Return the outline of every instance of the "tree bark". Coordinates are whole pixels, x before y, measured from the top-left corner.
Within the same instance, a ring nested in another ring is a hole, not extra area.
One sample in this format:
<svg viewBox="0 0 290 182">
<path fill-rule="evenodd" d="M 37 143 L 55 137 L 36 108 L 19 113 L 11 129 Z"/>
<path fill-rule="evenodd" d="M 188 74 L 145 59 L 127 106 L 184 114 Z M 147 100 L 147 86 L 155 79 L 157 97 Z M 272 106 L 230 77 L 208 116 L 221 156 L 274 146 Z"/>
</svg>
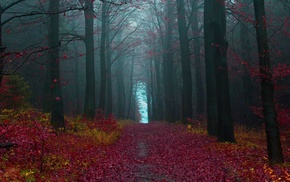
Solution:
<svg viewBox="0 0 290 182">
<path fill-rule="evenodd" d="M 212 44 L 214 38 L 213 35 L 213 29 L 211 28 L 211 24 L 213 17 L 213 3 L 217 0 L 205 0 L 204 11 L 204 33 L 205 53 L 206 75 L 206 84 L 207 106 L 207 131 L 209 135 L 216 136 L 218 135 L 218 118 L 217 103 L 216 86 L 215 67 L 214 58 L 213 60 L 215 50 Z"/>
<path fill-rule="evenodd" d="M 51 122 L 54 129 L 60 130 L 65 129 L 64 117 L 63 108 L 63 99 L 61 89 L 60 75 L 59 60 L 59 14 L 56 12 L 59 12 L 59 0 L 50 0 L 49 3 L 49 11 L 54 14 L 50 14 L 49 27 L 48 44 L 50 49 L 49 56 L 50 63 L 51 77 L 50 81 L 51 85 L 52 101 L 51 99 L 52 104 L 51 113 Z"/>
<path fill-rule="evenodd" d="M 5 49 L 3 46 L 2 33 L 2 16 L 3 12 L 1 4 L 0 7 L 0 88 L 2 85 L 3 74 L 4 64 L 4 56 L 3 56 Z"/>
<path fill-rule="evenodd" d="M 277 120 L 277 114 L 275 109 L 274 96 L 274 84 L 272 80 L 271 65 L 269 50 L 267 35 L 267 28 L 265 10 L 264 4 L 264 0 L 254 0 L 254 6 L 256 25 L 255 23 L 257 42 L 258 46 L 259 60 L 259 65 L 261 85 L 261 92 L 263 112 L 265 125 L 266 128 L 267 146 L 269 161 L 271 163 L 283 163 L 284 161 L 280 139 L 279 128 Z"/>
<path fill-rule="evenodd" d="M 152 113 L 153 111 L 152 106 L 152 102 L 153 98 L 152 100 L 151 89 L 153 89 L 150 84 L 146 83 L 145 88 L 146 86 L 146 92 L 147 108 L 148 118 L 148 122 L 152 121 Z"/>
<path fill-rule="evenodd" d="M 182 91 L 182 117 L 181 119 L 183 123 L 187 123 L 187 118 L 192 118 L 192 84 L 191 71 L 190 58 L 189 45 L 187 27 L 186 29 L 185 14 L 184 1 L 182 0 L 177 0 L 177 8 L 178 14 L 177 12 L 178 20 L 178 28 L 180 44 L 181 53 L 182 73 L 183 86 Z"/>
<path fill-rule="evenodd" d="M 243 72 L 242 80 L 243 92 L 244 99 L 243 104 L 243 119 L 247 125 L 247 126 L 251 127 L 258 123 L 253 121 L 258 121 L 258 118 L 255 118 L 255 116 L 253 112 L 250 107 L 254 105 L 254 99 L 253 101 L 254 95 L 254 86 L 251 79 L 249 71 L 249 67 L 251 60 L 250 61 L 251 55 L 250 38 L 249 31 L 248 26 L 249 28 L 249 23 L 246 21 L 242 21 L 240 24 L 240 36 L 242 53 L 241 57 L 243 62 L 242 66 Z M 244 13 L 249 13 L 249 6 L 252 1 L 250 0 L 243 0 L 244 5 L 241 9 Z"/>
<path fill-rule="evenodd" d="M 112 62 L 111 57 L 110 40 L 110 35 L 109 22 L 107 22 L 106 34 L 106 50 L 107 68 L 106 72 L 107 86 L 107 100 L 106 111 L 107 115 L 112 114 L 113 108 L 112 84 L 111 63 L 112 65 L 111 60 Z M 109 20 L 109 17 L 107 17 L 107 21 Z"/>
<path fill-rule="evenodd" d="M 150 101 L 149 103 L 147 99 L 148 104 L 148 122 L 153 121 L 155 120 L 156 122 L 158 107 L 157 109 L 156 98 L 157 98 L 155 92 L 155 73 L 153 65 L 153 58 L 150 59 L 149 71 L 148 71 L 150 79 L 150 84 L 147 95 L 148 94 L 150 93 L 150 95 L 151 103 Z M 149 114 L 150 111 L 150 116 Z"/>
<path fill-rule="evenodd" d="M 198 12 L 197 5 L 195 0 L 191 0 L 191 5 L 193 13 L 192 21 L 191 26 L 194 38 L 194 49 L 195 65 L 196 75 L 195 73 L 196 85 L 196 89 L 197 105 L 197 109 L 196 116 L 197 114 L 197 119 L 202 115 L 204 114 L 204 91 L 202 78 L 201 69 L 201 61 L 200 54 L 201 56 L 200 49 L 201 51 L 200 39 L 200 35 L 198 23 Z"/>
<path fill-rule="evenodd" d="M 156 88 L 154 105 L 157 107 L 154 109 L 156 122 L 157 121 L 161 121 L 163 118 L 163 107 L 162 90 L 162 86 L 160 70 L 160 63 L 159 56 L 157 59 L 156 57 L 154 61 L 155 65 L 155 70 Z M 174 95 L 174 90 L 173 90 L 167 95 Z M 173 68 L 170 68 L 170 64 L 168 70 L 173 70 Z M 172 104 L 174 104 L 174 100 L 173 99 Z M 173 116 L 168 116 L 171 117 L 176 118 Z M 175 87 L 171 86 L 172 89 Z M 174 65 L 172 64 L 171 64 L 172 66 Z"/>
<path fill-rule="evenodd" d="M 174 93 L 173 78 L 174 80 L 173 73 L 173 60 L 172 39 L 172 31 L 173 19 L 174 21 L 172 14 L 173 8 L 173 4 L 171 0 L 167 1 L 166 10 L 167 20 L 165 24 L 165 37 L 163 55 L 163 69 L 164 89 L 164 120 L 171 123 L 175 121 L 174 107 L 175 105 L 174 97 Z M 158 108 L 159 106 L 160 108 L 160 102 L 159 104 Z M 157 84 L 159 84 L 158 81 Z"/>
<path fill-rule="evenodd" d="M 107 4 L 108 3 L 104 2 L 102 4 L 102 29 L 101 38 L 100 53 L 100 57 L 101 75 L 101 81 L 100 94 L 99 105 L 99 109 L 103 110 L 103 112 L 105 108 L 106 96 L 106 86 L 107 82 L 106 69 L 106 49 L 105 51 L 106 45 L 106 37 L 107 19 L 107 14 L 106 16 L 107 8 Z"/>
<path fill-rule="evenodd" d="M 129 96 L 127 97 L 129 98 L 128 101 L 127 116 L 127 118 L 130 118 L 130 112 L 132 99 L 132 95 L 134 87 L 133 78 L 134 72 L 133 74 L 134 68 L 134 62 L 135 62 L 133 58 L 131 65 L 130 80 Z M 135 112 L 135 111 L 136 110 L 132 111 Z"/>
<path fill-rule="evenodd" d="M 14 6 L 26 0 L 16 0 L 18 1 L 13 1 L 8 4 L 7 3 L 5 7 L 4 8 L 1 4 L 0 7 L 0 87 L 2 86 L 2 82 L 4 74 L 3 72 L 4 70 L 4 57 L 3 55 L 6 48 L 7 47 L 3 46 L 3 42 L 2 38 L 3 34 L 2 35 L 3 31 L 2 33 L 3 25 L 4 25 L 2 19 L 3 18 L 2 16 L 5 11 L 8 10 Z M 13 19 L 11 19 L 8 21 L 5 22 L 7 23 L 11 20 Z"/>
<path fill-rule="evenodd" d="M 116 79 L 117 79 L 117 114 L 118 118 L 123 119 L 125 118 L 125 100 L 126 93 L 125 95 L 124 79 L 124 75 L 123 68 L 124 64 L 124 60 L 122 57 L 118 60 L 117 61 L 117 66 L 116 71 L 117 75 L 118 75 Z"/>
<path fill-rule="evenodd" d="M 95 80 L 94 59 L 94 16 L 93 5 L 93 1 L 89 0 L 85 0 L 85 9 L 84 13 L 85 17 L 85 37 L 86 57 L 86 88 L 85 97 L 84 112 L 84 116 L 88 118 L 94 118 L 95 114 Z"/>
<path fill-rule="evenodd" d="M 213 47 L 213 54 L 211 58 L 214 62 L 214 68 L 216 80 L 216 91 L 218 118 L 218 141 L 225 142 L 235 142 L 232 117 L 231 114 L 231 109 L 229 87 L 228 71 L 227 60 L 227 55 L 228 43 L 226 37 L 226 18 L 224 1 L 214 1 L 212 5 L 213 10 L 214 14 L 211 15 L 211 20 L 207 28 L 213 31 L 212 34 L 213 37 L 211 46 Z"/>
</svg>

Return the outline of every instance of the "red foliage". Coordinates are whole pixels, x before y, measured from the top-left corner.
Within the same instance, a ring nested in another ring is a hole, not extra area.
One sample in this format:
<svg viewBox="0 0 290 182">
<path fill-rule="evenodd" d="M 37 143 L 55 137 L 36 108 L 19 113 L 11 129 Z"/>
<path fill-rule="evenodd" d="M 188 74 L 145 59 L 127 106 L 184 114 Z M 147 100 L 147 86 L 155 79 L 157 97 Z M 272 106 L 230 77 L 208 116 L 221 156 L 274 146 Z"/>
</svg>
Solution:
<svg viewBox="0 0 290 182">
<path fill-rule="evenodd" d="M 111 113 L 107 118 L 105 115 L 102 110 L 98 110 L 94 119 L 94 122 L 90 121 L 86 119 L 84 119 L 84 122 L 91 128 L 97 128 L 107 133 L 109 133 L 113 131 L 118 131 L 119 129 L 119 127 L 116 119 Z"/>
<path fill-rule="evenodd" d="M 28 111 L 17 114 L 16 119 L 10 120 L 6 119 L 1 123 L 0 121 L 0 142 L 11 142 L 17 145 L 9 150 L 0 147 L 0 181 L 26 181 L 32 177 L 37 181 L 73 181 L 77 176 L 82 175 L 91 164 L 96 162 L 102 153 L 100 151 L 102 147 L 96 143 L 92 136 L 80 135 L 69 132 L 64 132 L 56 133 L 51 127 L 46 115 L 33 111 Z M 116 121 L 112 116 L 106 118 L 102 115 L 98 115 L 98 122 L 88 121 L 78 121 L 85 123 L 92 129 L 96 129 L 108 132 L 120 130 Z M 71 130 L 70 125 L 68 125 L 67 130 Z"/>
<path fill-rule="evenodd" d="M 8 77 L 3 77 L 2 84 L 0 88 L 0 95 L 4 95 L 7 96 L 0 99 L 0 104 L 1 108 L 6 108 L 11 101 L 12 95 L 10 95 L 9 90 L 10 88 L 11 90 L 12 86 L 7 84 L 9 80 L 8 81 Z"/>
<path fill-rule="evenodd" d="M 279 105 L 276 105 L 277 116 L 277 120 L 280 126 L 290 126 L 290 117 L 289 112 L 290 114 L 290 108 L 288 108 L 284 109 L 279 107 Z M 255 114 L 261 118 L 265 117 L 263 115 L 263 111 L 262 107 L 256 107 L 252 106 L 251 108 L 254 113 Z"/>
<path fill-rule="evenodd" d="M 17 122 L 6 121 L 0 125 L 0 136 L 11 142 L 17 143 L 17 146 L 8 151 L 0 148 L 1 163 L 0 168 L 0 181 L 141 181 L 145 179 L 149 181 L 274 181 L 280 178 L 285 181 L 289 180 L 289 168 L 280 166 L 269 166 L 266 158 L 265 141 L 256 139 L 255 144 L 247 144 L 248 141 L 238 144 L 231 144 L 217 143 L 215 139 L 205 135 L 195 134 L 188 132 L 185 126 L 161 123 L 143 124 L 133 124 L 126 126 L 119 140 L 110 146 L 97 146 L 90 138 L 67 132 L 56 133 L 50 128 L 48 123 L 43 123 L 36 121 L 42 114 L 30 114 L 24 116 Z M 106 118 L 99 113 L 96 118 L 99 122 L 85 121 L 91 123 L 90 127 L 98 126 L 106 131 L 111 131 L 110 127 L 105 126 L 105 123 L 114 125 L 115 121 L 112 117 Z M 285 145 L 285 137 L 283 141 L 286 161 L 290 161 L 288 148 L 289 144 Z"/>
<path fill-rule="evenodd" d="M 287 181 L 289 179 L 289 169 L 278 166 L 269 166 L 266 159 L 265 140 L 262 146 L 244 146 L 244 144 L 229 144 L 217 143 L 214 138 L 204 135 L 198 135 L 186 132 L 186 127 L 160 123 L 154 123 L 146 125 L 139 124 L 133 125 L 126 128 L 118 143 L 103 149 L 103 154 L 99 162 L 93 165 L 85 172 L 83 176 L 79 176 L 78 181 L 140 181 L 144 180 L 153 181 L 274 181 L 281 177 L 280 181 Z M 289 160 L 289 156 L 285 159 Z M 289 154 L 289 150 L 286 154 Z"/>
</svg>

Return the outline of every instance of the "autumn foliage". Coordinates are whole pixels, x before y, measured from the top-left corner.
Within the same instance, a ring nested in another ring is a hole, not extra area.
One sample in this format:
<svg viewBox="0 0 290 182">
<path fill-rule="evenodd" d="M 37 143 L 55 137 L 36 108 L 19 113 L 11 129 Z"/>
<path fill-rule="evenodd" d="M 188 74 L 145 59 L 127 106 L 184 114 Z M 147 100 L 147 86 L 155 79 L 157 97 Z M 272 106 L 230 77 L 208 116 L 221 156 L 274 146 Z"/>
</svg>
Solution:
<svg viewBox="0 0 290 182">
<path fill-rule="evenodd" d="M 188 126 L 177 124 L 160 123 L 144 124 L 128 124 L 128 121 L 122 121 L 128 125 L 118 124 L 112 116 L 106 118 L 100 112 L 93 122 L 80 117 L 75 118 L 71 117 L 66 118 L 67 127 L 65 131 L 54 131 L 49 124 L 49 114 L 43 114 L 35 110 L 25 110 L 18 112 L 6 109 L 1 112 L 0 129 L 1 142 L 12 142 L 17 145 L 8 149 L 0 149 L 1 162 L 0 169 L 0 181 L 127 181 L 133 180 L 138 181 L 145 178 L 154 181 L 188 181 L 192 180 L 205 181 L 285 181 L 290 180 L 289 167 L 290 156 L 289 145 L 289 130 L 282 130 L 281 139 L 286 163 L 282 165 L 270 166 L 267 157 L 265 136 L 263 130 L 251 130 L 241 127 L 236 127 L 237 144 L 223 143 L 217 143 L 215 138 L 206 135 L 206 131 L 203 119 L 196 121 L 191 121 Z"/>
<path fill-rule="evenodd" d="M 28 83 L 19 75 L 11 75 L 9 76 L 4 76 L 2 82 L 2 84 L 0 88 L 0 109 L 8 108 L 13 109 L 19 108 L 22 107 L 26 107 L 28 104 L 28 100 L 31 93 L 30 92 Z"/>
<path fill-rule="evenodd" d="M 101 148 L 114 142 L 118 139 L 122 128 L 112 116 L 107 118 L 99 114 L 96 121 L 90 121 L 80 118 L 67 118 L 67 129 L 63 132 L 57 132 L 52 129 L 49 120 L 49 114 L 43 114 L 35 110 L 29 110 L 17 111 L 5 109 L 1 112 L 0 127 L 0 143 L 11 142 L 16 145 L 10 149 L 0 148 L 1 163 L 0 168 L 0 181 L 71 181 L 81 174 L 93 163 L 98 162 Z"/>
</svg>

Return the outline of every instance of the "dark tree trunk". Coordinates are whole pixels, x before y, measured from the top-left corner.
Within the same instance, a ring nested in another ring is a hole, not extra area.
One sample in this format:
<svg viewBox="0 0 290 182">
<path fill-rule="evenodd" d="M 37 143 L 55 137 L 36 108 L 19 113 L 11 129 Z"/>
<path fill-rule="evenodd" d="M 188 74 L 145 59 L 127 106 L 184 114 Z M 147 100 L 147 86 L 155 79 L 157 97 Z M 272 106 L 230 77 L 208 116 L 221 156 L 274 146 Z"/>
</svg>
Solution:
<svg viewBox="0 0 290 182">
<path fill-rule="evenodd" d="M 45 113 L 49 113 L 51 112 L 52 102 L 51 103 L 52 97 L 51 83 L 51 79 L 50 58 L 50 54 L 48 54 L 47 53 L 45 62 L 44 79 L 44 91 L 43 95 L 42 112 Z M 47 25 L 48 34 L 49 34 L 50 26 L 49 22 Z"/>
<path fill-rule="evenodd" d="M 259 64 L 261 84 L 261 92 L 263 112 L 266 129 L 267 145 L 268 155 L 270 163 L 282 163 L 284 162 L 281 145 L 280 139 L 279 128 L 277 120 L 277 116 L 275 108 L 274 97 L 274 85 L 272 80 L 271 65 L 268 43 L 266 26 L 266 18 L 264 4 L 264 0 L 254 0 L 254 6 L 256 23 L 255 28 L 256 26 L 256 32 L 258 48 L 259 58 Z"/>
<path fill-rule="evenodd" d="M 107 82 L 107 96 L 106 113 L 109 114 L 107 115 L 112 114 L 113 108 L 112 84 L 111 66 L 112 62 L 111 57 L 110 40 L 110 33 L 109 24 L 107 21 L 106 36 L 106 50 L 107 68 L 106 74 Z M 107 17 L 107 20 L 109 20 L 109 17 Z"/>
<path fill-rule="evenodd" d="M 197 118 L 202 115 L 204 114 L 204 91 L 202 79 L 201 68 L 201 61 L 200 54 L 201 56 L 200 49 L 201 51 L 200 39 L 200 35 L 198 23 L 198 13 L 197 4 L 194 3 L 197 1 L 192 0 L 191 3 L 193 14 L 194 12 L 192 19 L 192 26 L 191 26 L 194 37 L 194 49 L 195 65 L 196 69 L 195 67 L 196 72 L 195 73 L 196 83 L 196 87 L 197 107 L 197 113 L 196 111 Z"/>
<path fill-rule="evenodd" d="M 248 28 L 249 26 L 247 21 L 242 21 L 240 24 L 240 36 L 242 53 L 241 57 L 244 64 L 242 64 L 243 74 L 242 78 L 243 90 L 244 101 L 243 102 L 243 119 L 246 123 L 247 125 L 251 127 L 255 124 L 258 124 L 254 121 L 258 120 L 258 118 L 255 118 L 255 116 L 250 107 L 254 105 L 254 101 L 253 100 L 254 96 L 253 94 L 254 90 L 254 86 L 251 80 L 250 74 L 249 71 L 250 59 L 251 49 L 249 32 Z M 249 6 L 252 1 L 248 0 L 243 0 L 244 6 L 242 7 L 242 11 L 248 13 L 249 11 Z"/>
<path fill-rule="evenodd" d="M 79 65 L 79 61 L 77 60 L 75 60 L 74 68 L 75 74 L 75 79 L 74 77 L 75 81 L 75 114 L 77 115 L 81 114 L 81 107 L 82 103 L 80 97 L 80 83 L 79 76 L 80 78 L 79 68 L 80 70 Z M 77 52 L 78 52 L 77 49 L 78 49 L 76 45 L 74 43 L 74 51 Z"/>
<path fill-rule="evenodd" d="M 152 113 L 153 111 L 152 106 L 152 102 L 151 89 L 154 89 L 149 87 L 151 87 L 150 84 L 147 83 L 146 86 L 147 91 L 146 89 L 147 104 L 148 116 L 148 121 L 152 121 Z"/>
<path fill-rule="evenodd" d="M 163 119 L 164 112 L 163 103 L 162 88 L 163 90 L 162 83 L 162 75 L 161 71 L 160 62 L 161 57 L 159 56 L 155 56 L 154 59 L 155 70 L 156 74 L 155 73 L 156 87 L 156 99 L 155 97 L 156 103 L 156 120 L 158 121 L 162 121 Z M 156 14 L 157 23 L 157 27 L 158 27 L 160 31 L 158 31 L 160 39 L 158 40 L 160 41 L 159 43 L 157 39 L 156 41 L 157 45 L 158 43 L 162 45 L 164 50 L 165 50 L 165 44 L 164 34 L 162 30 L 161 20 L 161 17 Z M 165 53 L 163 53 L 163 57 L 164 61 L 163 66 L 163 73 L 166 73 L 164 72 L 165 64 Z M 155 9 L 157 8 L 156 4 L 156 0 L 154 0 L 154 4 L 153 4 Z M 170 30 L 166 27 L 166 29 L 168 33 L 172 31 Z M 167 26 L 172 23 L 170 23 L 168 21 L 168 25 L 165 25 Z M 166 83 L 163 83 L 163 87 L 165 84 Z M 162 52 L 162 50 L 158 50 L 161 52 Z M 171 4 L 166 4 L 169 5 Z M 170 18 L 172 17 L 167 17 Z M 164 80 L 165 81 L 166 77 Z M 166 94 L 169 95 L 171 94 Z"/>
<path fill-rule="evenodd" d="M 52 101 L 51 84 L 51 76 L 50 61 L 49 54 L 47 57 L 44 75 L 44 94 L 43 99 L 42 112 L 45 113 L 49 113 L 51 110 L 52 105 L 51 99 Z"/>
<path fill-rule="evenodd" d="M 148 90 L 151 96 L 151 101 L 148 106 L 148 121 L 153 121 L 157 119 L 157 114 L 158 108 L 156 102 L 157 97 L 156 99 L 155 88 L 155 73 L 153 65 L 153 60 L 151 57 L 150 64 L 149 70 L 151 70 L 148 72 L 150 77 L 150 87 L 149 87 L 150 89 Z M 149 111 L 151 112 L 151 116 L 149 118 Z M 150 110 L 149 108 L 150 106 Z"/>
<path fill-rule="evenodd" d="M 3 15 L 1 4 L 0 6 L 0 88 L 2 85 L 3 74 L 4 64 L 4 56 L 3 56 L 5 49 L 3 46 L 2 33 L 2 23 L 1 18 L 2 20 L 2 13 Z"/>
<path fill-rule="evenodd" d="M 155 64 L 155 70 L 156 88 L 155 103 L 156 109 L 154 109 L 155 114 L 156 118 L 154 118 L 158 121 L 161 121 L 163 118 L 163 107 L 162 92 L 161 76 L 160 71 L 160 62 L 159 58 L 155 58 L 154 62 Z M 171 91 L 173 92 L 167 95 L 174 95 L 174 90 Z M 173 70 L 173 68 L 170 68 L 170 64 L 168 70 Z M 173 99 L 172 104 L 174 104 L 174 100 Z M 171 88 L 173 89 L 174 87 L 172 86 Z M 173 116 L 169 116 L 169 117 L 173 117 L 174 118 Z M 174 65 L 172 64 L 171 64 L 172 66 Z"/>
<path fill-rule="evenodd" d="M 50 0 L 49 3 L 49 12 L 53 13 L 55 14 L 50 15 L 49 25 L 49 29 L 48 42 L 50 50 L 49 55 L 50 64 L 51 76 L 50 82 L 51 86 L 52 100 L 51 99 L 52 104 L 51 113 L 51 121 L 53 128 L 58 130 L 60 129 L 64 129 L 65 127 L 63 109 L 63 99 L 61 89 L 60 75 L 59 60 L 59 13 L 58 15 L 59 9 L 59 0 Z"/>
<path fill-rule="evenodd" d="M 167 0 L 166 10 L 167 18 L 168 18 L 165 25 L 165 39 L 164 44 L 165 42 L 163 53 L 163 68 L 164 88 L 164 120 L 168 122 L 173 122 L 175 121 L 174 112 L 175 101 L 174 100 L 174 93 L 173 78 L 174 80 L 173 73 L 173 60 L 172 39 L 172 30 L 173 18 L 172 13 L 174 4 L 169 0 L 168 2 Z M 159 104 L 158 108 L 159 106 L 160 108 L 160 102 Z M 158 81 L 157 84 L 159 84 Z"/>
<path fill-rule="evenodd" d="M 123 58 L 122 58 L 117 61 L 117 114 L 118 118 L 124 119 L 125 117 L 125 92 L 124 81 L 123 64 L 124 62 Z"/>
<path fill-rule="evenodd" d="M 218 116 L 218 141 L 225 142 L 235 142 L 234 132 L 233 127 L 233 123 L 231 113 L 230 97 L 229 88 L 228 70 L 227 61 L 227 55 L 228 43 L 226 37 L 226 17 L 225 10 L 224 1 L 214 2 L 213 6 L 215 14 L 213 16 L 217 17 L 210 23 L 210 27 L 213 31 L 213 40 L 212 45 L 215 49 L 213 58 L 215 65 L 216 87 L 217 94 Z"/>
<path fill-rule="evenodd" d="M 129 95 L 128 98 L 129 98 L 128 101 L 127 116 L 127 118 L 130 118 L 131 102 L 132 102 L 132 95 L 134 87 L 133 79 L 134 73 L 133 75 L 134 67 L 134 59 L 133 59 L 131 64 L 130 81 Z M 132 111 L 135 112 L 135 111 L 136 110 Z"/>
<path fill-rule="evenodd" d="M 160 76 L 161 78 L 160 71 L 160 61 L 158 57 L 156 60 L 155 58 L 154 64 L 155 62 L 156 80 L 156 108 L 157 106 L 156 113 L 156 119 L 157 121 L 161 121 L 163 117 L 163 109 L 162 98 L 161 94 L 162 92 L 161 87 L 162 89 L 161 84 L 161 80 Z"/>
<path fill-rule="evenodd" d="M 177 12 L 178 20 L 178 28 L 180 44 L 181 53 L 182 73 L 183 86 L 182 91 L 182 117 L 181 119 L 183 123 L 186 123 L 187 119 L 188 118 L 192 118 L 192 84 L 191 71 L 190 58 L 189 45 L 187 27 L 186 29 L 185 14 L 184 1 L 182 0 L 177 0 L 177 8 L 178 14 Z"/>
<path fill-rule="evenodd" d="M 105 108 L 106 96 L 106 84 L 107 79 L 106 64 L 106 49 L 105 51 L 106 45 L 106 37 L 107 19 L 107 14 L 106 16 L 107 8 L 107 4 L 108 3 L 104 2 L 102 4 L 102 29 L 101 38 L 100 53 L 100 57 L 101 75 L 101 81 L 100 94 L 99 105 L 99 109 L 103 110 L 103 112 Z"/>
<path fill-rule="evenodd" d="M 86 0 L 85 3 L 85 13 L 84 11 L 85 19 L 85 37 L 86 57 L 86 90 L 85 97 L 84 112 L 84 116 L 90 118 L 94 118 L 95 114 L 95 80 L 94 59 L 94 19 L 93 2 L 90 0 Z"/>
<path fill-rule="evenodd" d="M 204 11 L 204 33 L 205 53 L 206 75 L 206 84 L 207 106 L 207 131 L 209 135 L 217 136 L 218 134 L 218 119 L 217 102 L 217 98 L 215 70 L 215 63 L 213 57 L 214 57 L 215 49 L 212 45 L 214 37 L 213 36 L 213 30 L 211 27 L 211 23 L 213 19 L 214 15 L 212 14 L 214 13 L 213 4 L 216 0 L 205 0 Z"/>
</svg>

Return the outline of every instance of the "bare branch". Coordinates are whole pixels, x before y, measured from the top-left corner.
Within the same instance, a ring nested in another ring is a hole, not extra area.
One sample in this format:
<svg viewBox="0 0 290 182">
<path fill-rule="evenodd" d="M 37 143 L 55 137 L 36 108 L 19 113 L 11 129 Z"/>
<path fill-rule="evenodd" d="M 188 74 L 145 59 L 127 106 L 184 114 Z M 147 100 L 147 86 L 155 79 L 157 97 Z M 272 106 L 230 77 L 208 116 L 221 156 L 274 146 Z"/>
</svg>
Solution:
<svg viewBox="0 0 290 182">
<path fill-rule="evenodd" d="M 2 26 L 14 19 L 24 17 L 30 16 L 43 15 L 48 15 L 59 14 L 64 13 L 70 11 L 78 10 L 79 11 L 84 10 L 84 7 L 78 7 L 77 5 L 73 5 L 69 8 L 58 12 L 45 12 L 33 11 L 27 14 L 25 14 L 13 16 L 7 19 L 1 23 Z"/>
<path fill-rule="evenodd" d="M 1 15 L 3 13 L 8 9 L 14 6 L 15 5 L 20 4 L 18 3 L 22 2 L 26 0 L 18 0 L 14 2 L 13 2 L 7 6 L 2 9 L 2 11 L 0 11 Z"/>
<path fill-rule="evenodd" d="M 124 2 L 117 3 L 110 1 L 100 0 L 101 2 L 110 4 L 118 6 L 120 6 L 128 3 L 126 1 Z"/>
</svg>

